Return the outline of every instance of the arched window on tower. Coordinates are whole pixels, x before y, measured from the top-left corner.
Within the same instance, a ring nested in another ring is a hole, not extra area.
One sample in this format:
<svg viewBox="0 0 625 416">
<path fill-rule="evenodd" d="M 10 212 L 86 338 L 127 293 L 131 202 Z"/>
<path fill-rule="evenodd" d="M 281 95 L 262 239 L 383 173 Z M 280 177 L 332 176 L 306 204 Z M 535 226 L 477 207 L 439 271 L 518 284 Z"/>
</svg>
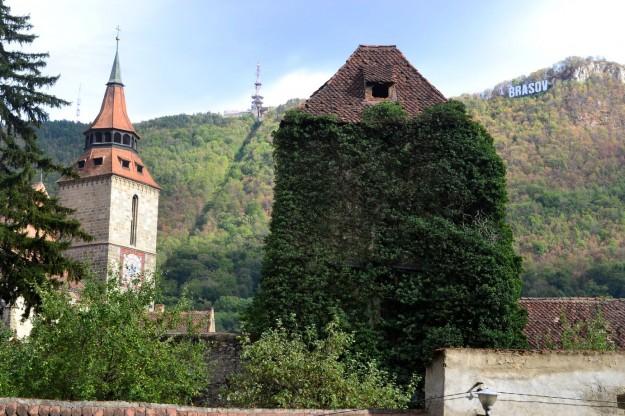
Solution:
<svg viewBox="0 0 625 416">
<path fill-rule="evenodd" d="M 130 241 L 130 245 L 135 246 L 137 239 L 137 232 L 138 210 L 138 196 L 134 195 L 132 199 L 132 215 L 131 222 Z"/>
</svg>

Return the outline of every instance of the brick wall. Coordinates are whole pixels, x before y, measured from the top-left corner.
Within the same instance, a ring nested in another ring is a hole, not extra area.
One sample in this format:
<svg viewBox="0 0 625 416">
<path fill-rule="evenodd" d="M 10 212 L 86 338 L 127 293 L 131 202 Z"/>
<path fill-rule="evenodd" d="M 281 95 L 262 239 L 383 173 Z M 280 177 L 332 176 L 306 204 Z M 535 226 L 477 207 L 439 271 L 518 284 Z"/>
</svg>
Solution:
<svg viewBox="0 0 625 416">
<path fill-rule="evenodd" d="M 326 410 L 304 409 L 249 409 L 189 407 L 161 404 L 119 402 L 57 401 L 30 399 L 0 398 L 0 416 L 248 416 L 319 416 L 341 414 L 352 416 L 411 416 L 424 415 L 424 411 L 418 410 L 401 411 L 397 410 Z"/>
</svg>

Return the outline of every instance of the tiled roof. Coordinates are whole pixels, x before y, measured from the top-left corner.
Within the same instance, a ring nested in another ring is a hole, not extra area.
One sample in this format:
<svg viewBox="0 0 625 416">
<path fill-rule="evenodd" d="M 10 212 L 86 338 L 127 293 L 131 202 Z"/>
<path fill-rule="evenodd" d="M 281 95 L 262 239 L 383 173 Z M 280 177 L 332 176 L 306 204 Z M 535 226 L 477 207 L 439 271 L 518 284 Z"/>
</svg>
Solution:
<svg viewBox="0 0 625 416">
<path fill-rule="evenodd" d="M 200 335 L 205 334 L 214 333 L 215 331 L 214 312 L 212 308 L 208 310 L 197 310 L 180 312 L 175 322 L 170 321 L 171 316 L 163 313 L 163 311 L 148 312 L 149 319 L 156 321 L 156 320 L 163 319 L 167 320 L 168 334 L 173 335 L 181 335 L 188 334 L 190 330 L 195 333 Z"/>
<path fill-rule="evenodd" d="M 378 46 L 360 45 L 337 72 L 306 101 L 302 110 L 313 115 L 336 115 L 341 120 L 347 122 L 358 122 L 365 107 L 380 100 L 368 101 L 365 97 L 365 82 L 371 82 L 393 83 L 397 100 L 411 116 L 415 116 L 429 106 L 440 103 L 446 100 L 442 93 L 426 80 L 394 45 L 384 46 Z"/>
<path fill-rule="evenodd" d="M 563 328 L 561 316 L 565 316 L 569 323 L 573 325 L 579 322 L 589 322 L 596 318 L 600 312 L 606 322 L 610 339 L 618 349 L 625 350 L 625 298 L 614 299 L 606 298 L 578 297 L 580 298 L 521 298 L 520 304 L 528 313 L 528 322 L 524 331 L 532 348 L 544 348 L 551 344 L 556 347 L 560 345 Z"/>
<path fill-rule="evenodd" d="M 114 146 L 108 147 L 92 147 L 85 150 L 74 166 L 77 174 L 82 178 L 110 175 L 112 174 L 130 179 L 137 182 L 159 189 L 160 187 L 153 178 L 137 153 L 133 150 Z M 95 159 L 102 158 L 101 164 L 95 165 Z M 84 160 L 84 167 L 80 168 L 78 163 Z M 128 161 L 128 167 L 123 166 L 122 161 Z M 59 182 L 71 180 L 70 178 L 62 178 Z"/>
<path fill-rule="evenodd" d="M 123 85 L 114 83 L 108 83 L 99 113 L 91 125 L 89 129 L 117 129 L 137 134 L 127 114 L 125 97 Z"/>
</svg>

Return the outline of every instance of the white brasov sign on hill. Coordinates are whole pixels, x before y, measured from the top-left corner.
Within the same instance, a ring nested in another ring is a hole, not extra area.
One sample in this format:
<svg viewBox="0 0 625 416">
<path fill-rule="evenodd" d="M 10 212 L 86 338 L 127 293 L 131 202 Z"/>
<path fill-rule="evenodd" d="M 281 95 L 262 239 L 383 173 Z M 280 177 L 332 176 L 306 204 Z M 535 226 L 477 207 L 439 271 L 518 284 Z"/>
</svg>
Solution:
<svg viewBox="0 0 625 416">
<path fill-rule="evenodd" d="M 531 82 L 515 86 L 511 85 L 508 90 L 508 96 L 511 98 L 530 95 L 542 92 L 547 91 L 550 85 L 548 80 L 538 80 L 540 81 Z"/>
</svg>

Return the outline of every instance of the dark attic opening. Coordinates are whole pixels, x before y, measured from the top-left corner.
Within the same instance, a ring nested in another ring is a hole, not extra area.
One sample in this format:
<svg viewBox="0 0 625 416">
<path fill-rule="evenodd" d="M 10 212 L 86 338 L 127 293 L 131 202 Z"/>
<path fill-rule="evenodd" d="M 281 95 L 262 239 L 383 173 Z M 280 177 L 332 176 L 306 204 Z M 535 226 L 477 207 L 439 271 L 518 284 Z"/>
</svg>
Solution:
<svg viewBox="0 0 625 416">
<path fill-rule="evenodd" d="M 393 83 L 384 83 L 379 82 L 375 83 L 371 83 L 370 88 L 371 86 L 372 97 L 375 98 L 388 98 L 390 94 L 390 88 L 392 84 Z"/>
</svg>

